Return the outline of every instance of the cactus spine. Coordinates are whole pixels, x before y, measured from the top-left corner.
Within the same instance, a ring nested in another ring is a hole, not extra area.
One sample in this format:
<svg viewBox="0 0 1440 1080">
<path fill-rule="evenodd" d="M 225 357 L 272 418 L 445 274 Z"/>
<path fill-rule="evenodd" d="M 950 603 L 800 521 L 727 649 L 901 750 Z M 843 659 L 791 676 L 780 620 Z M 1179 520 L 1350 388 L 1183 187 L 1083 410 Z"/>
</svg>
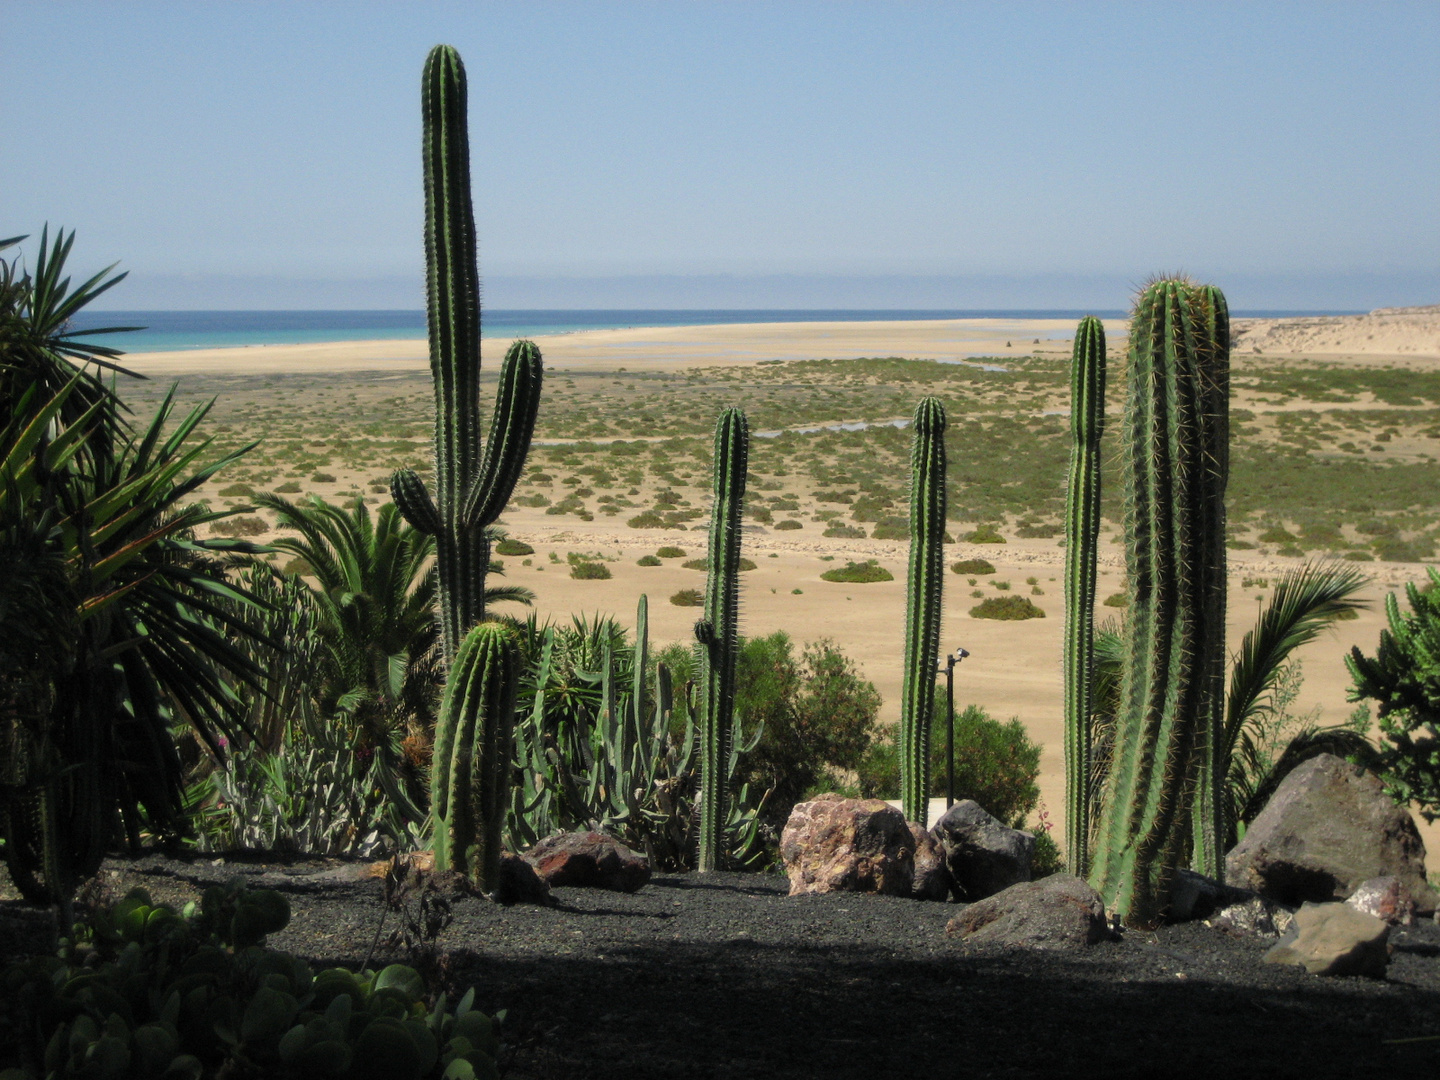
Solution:
<svg viewBox="0 0 1440 1080">
<path fill-rule="evenodd" d="M 726 817 L 726 788 L 731 750 L 737 644 L 738 594 L 742 512 L 748 459 L 749 427 L 744 412 L 732 407 L 721 414 L 715 430 L 713 474 L 713 505 L 709 532 L 708 565 L 704 617 L 695 624 L 695 635 L 699 645 L 699 692 L 697 706 L 700 743 L 700 820 L 697 869 L 703 872 L 715 871 L 720 863 Z"/>
<path fill-rule="evenodd" d="M 1106 342 L 1102 323 L 1089 315 L 1077 327 L 1072 356 L 1071 381 L 1071 450 L 1066 523 L 1065 635 L 1064 650 L 1066 802 L 1066 867 L 1072 875 L 1084 876 L 1088 868 L 1091 750 L 1092 687 L 1094 639 L 1093 619 L 1101 496 L 1101 440 L 1103 432 L 1106 367 Z"/>
<path fill-rule="evenodd" d="M 913 419 L 910 508 L 911 539 L 908 574 L 906 628 L 900 726 L 901 799 L 905 819 L 927 826 L 930 782 L 929 750 L 934 699 L 934 680 L 941 628 L 946 510 L 946 416 L 942 403 L 929 396 L 918 404 Z"/>
<path fill-rule="evenodd" d="M 491 553 L 484 529 L 495 522 L 519 479 L 529 449 L 539 403 L 543 366 L 540 352 L 531 341 L 516 341 L 502 363 L 489 440 L 481 448 L 479 391 L 481 320 L 475 232 L 470 187 L 465 70 L 457 52 L 450 46 L 436 46 L 427 57 L 422 82 L 424 184 L 426 204 L 427 318 L 436 403 L 434 500 L 414 471 L 400 470 L 391 480 L 392 497 L 406 520 L 421 531 L 435 535 L 446 659 L 452 661 L 466 631 L 484 617 L 484 583 Z"/>
<path fill-rule="evenodd" d="M 1090 878 L 1108 905 L 1131 925 L 1152 925 L 1165 915 L 1174 873 L 1192 849 L 1195 813 L 1199 789 L 1218 780 L 1206 763 L 1213 760 L 1217 669 L 1223 661 L 1224 513 L 1224 459 L 1215 455 L 1226 434 L 1222 352 L 1213 339 L 1224 303 L 1218 292 L 1174 279 L 1151 283 L 1139 296 L 1131 327 L 1125 435 L 1126 555 L 1130 587 L 1128 646 L 1113 749 Z"/>
<path fill-rule="evenodd" d="M 451 869 L 473 876 L 484 893 L 492 893 L 498 884 L 502 830 L 506 816 L 516 702 L 522 659 L 514 631 L 504 623 L 488 622 L 474 626 L 464 638 L 451 665 L 437 723 L 431 774 L 435 869 Z"/>
</svg>

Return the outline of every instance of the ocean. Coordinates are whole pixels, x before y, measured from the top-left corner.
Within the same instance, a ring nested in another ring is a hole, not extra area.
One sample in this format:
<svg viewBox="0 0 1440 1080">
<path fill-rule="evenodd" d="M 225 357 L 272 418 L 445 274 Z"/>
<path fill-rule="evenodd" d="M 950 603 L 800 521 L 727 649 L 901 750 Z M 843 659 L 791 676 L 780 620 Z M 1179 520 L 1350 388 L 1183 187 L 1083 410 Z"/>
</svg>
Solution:
<svg viewBox="0 0 1440 1080">
<path fill-rule="evenodd" d="M 338 341 L 424 338 L 427 334 L 424 310 L 140 311 L 84 311 L 73 320 L 77 330 L 116 326 L 138 326 L 144 329 L 122 334 L 104 335 L 93 340 L 131 352 L 147 352 Z M 1090 313 L 1108 319 L 1126 318 L 1126 311 L 1036 310 L 642 310 L 512 310 L 485 310 L 482 317 L 484 337 L 506 339 L 602 329 L 748 323 L 752 322 L 903 321 L 975 318 L 1034 319 L 1076 319 Z M 1235 316 L 1270 317 L 1352 313 L 1348 312 L 1234 312 Z"/>
</svg>

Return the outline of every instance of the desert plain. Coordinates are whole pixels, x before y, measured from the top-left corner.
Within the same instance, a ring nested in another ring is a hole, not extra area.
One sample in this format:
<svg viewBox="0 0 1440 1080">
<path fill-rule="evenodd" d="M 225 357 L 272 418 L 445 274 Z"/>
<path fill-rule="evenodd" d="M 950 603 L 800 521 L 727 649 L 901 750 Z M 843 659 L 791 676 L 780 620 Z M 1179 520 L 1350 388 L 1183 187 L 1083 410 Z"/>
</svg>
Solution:
<svg viewBox="0 0 1440 1080">
<path fill-rule="evenodd" d="M 832 638 L 882 693 L 882 723 L 897 719 L 903 642 L 909 435 L 901 426 L 924 394 L 942 398 L 949 416 L 950 532 L 946 563 L 986 558 L 994 574 L 947 574 L 942 647 L 971 653 L 956 672 L 956 707 L 975 702 L 1000 720 L 1018 716 L 1042 747 L 1041 800 L 1049 821 L 1063 834 L 1061 659 L 1064 549 L 1059 544 L 1065 499 L 1071 320 L 977 320 L 793 323 L 602 330 L 538 338 L 547 378 L 534 448 L 502 524 L 535 554 L 503 558 L 504 583 L 528 586 L 541 621 L 599 612 L 632 626 L 637 597 L 649 594 L 652 643 L 688 640 L 696 609 L 667 602 L 682 590 L 703 588 L 703 574 L 682 564 L 703 557 L 710 496 L 710 431 L 721 407 L 744 407 L 753 432 L 743 553 L 757 565 L 742 575 L 742 634 L 788 633 L 797 644 Z M 1296 654 L 1302 681 L 1289 710 L 1297 723 L 1339 724 L 1353 713 L 1344 658 L 1353 645 L 1373 654 L 1384 624 L 1384 596 L 1424 577 L 1440 543 L 1440 307 L 1382 310 L 1361 316 L 1235 320 L 1227 642 L 1235 650 L 1280 576 L 1310 560 L 1333 559 L 1368 574 L 1367 611 Z M 243 509 L 214 529 L 263 541 L 276 538 L 272 519 L 246 501 L 257 491 L 388 502 L 388 475 L 402 465 L 429 472 L 433 402 L 425 341 L 377 341 L 134 354 L 123 361 L 148 380 L 122 384 L 125 399 L 143 415 L 175 384 L 182 408 L 216 400 L 205 426 L 217 453 L 260 442 L 201 492 L 215 505 Z M 1105 496 L 1097 618 L 1121 614 L 1103 602 L 1123 591 L 1117 430 L 1124 399 L 1125 323 L 1110 321 Z M 1028 596 L 1045 617 L 1004 623 L 970 615 L 981 598 Z M 868 559 L 891 571 L 894 580 L 859 584 L 824 582 L 824 571 Z M 482 387 L 487 414 L 496 370 L 509 340 L 484 341 Z M 608 580 L 572 579 L 571 557 L 605 562 Z M 637 564 L 664 546 L 685 551 L 652 567 Z M 980 526 L 991 526 L 1004 542 L 966 542 Z M 1432 852 L 1440 845 L 1440 829 L 1421 825 Z"/>
</svg>

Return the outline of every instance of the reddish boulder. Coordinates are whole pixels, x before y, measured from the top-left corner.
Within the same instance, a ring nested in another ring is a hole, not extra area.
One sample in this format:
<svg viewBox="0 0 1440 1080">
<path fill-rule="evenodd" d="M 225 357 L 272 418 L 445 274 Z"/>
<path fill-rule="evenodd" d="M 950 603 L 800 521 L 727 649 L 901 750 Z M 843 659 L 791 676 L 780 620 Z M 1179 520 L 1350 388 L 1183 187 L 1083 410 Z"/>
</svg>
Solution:
<svg viewBox="0 0 1440 1080">
<path fill-rule="evenodd" d="M 633 851 L 606 834 L 592 831 L 556 834 L 542 841 L 525 854 L 525 858 L 535 869 L 540 878 L 552 887 L 595 888 L 634 893 L 648 883 L 651 871 L 646 857 Z"/>
<path fill-rule="evenodd" d="M 914 844 L 914 871 L 910 896 L 918 900 L 944 901 L 948 899 L 953 887 L 953 880 L 946 862 L 945 853 L 938 840 L 922 826 L 916 822 L 907 822 Z"/>
<path fill-rule="evenodd" d="M 795 806 L 782 833 L 780 852 L 790 881 L 790 895 L 847 891 L 910 896 L 914 875 L 915 840 L 902 814 L 881 800 L 850 799 L 829 792 Z"/>
</svg>

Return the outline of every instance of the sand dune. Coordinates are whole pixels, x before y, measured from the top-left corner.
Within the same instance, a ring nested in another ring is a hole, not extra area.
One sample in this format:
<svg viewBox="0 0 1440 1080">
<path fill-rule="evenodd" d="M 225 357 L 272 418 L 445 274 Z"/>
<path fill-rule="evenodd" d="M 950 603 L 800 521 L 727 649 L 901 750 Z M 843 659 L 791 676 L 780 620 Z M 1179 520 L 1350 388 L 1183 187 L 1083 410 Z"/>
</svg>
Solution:
<svg viewBox="0 0 1440 1080">
<path fill-rule="evenodd" d="M 1417 360 L 1440 360 L 1440 304 L 1421 307 L 1381 308 L 1364 315 L 1329 317 L 1305 317 L 1274 319 L 1237 319 L 1234 323 L 1234 348 L 1239 352 L 1290 355 L 1345 355 L 1359 357 L 1411 358 Z"/>
</svg>

